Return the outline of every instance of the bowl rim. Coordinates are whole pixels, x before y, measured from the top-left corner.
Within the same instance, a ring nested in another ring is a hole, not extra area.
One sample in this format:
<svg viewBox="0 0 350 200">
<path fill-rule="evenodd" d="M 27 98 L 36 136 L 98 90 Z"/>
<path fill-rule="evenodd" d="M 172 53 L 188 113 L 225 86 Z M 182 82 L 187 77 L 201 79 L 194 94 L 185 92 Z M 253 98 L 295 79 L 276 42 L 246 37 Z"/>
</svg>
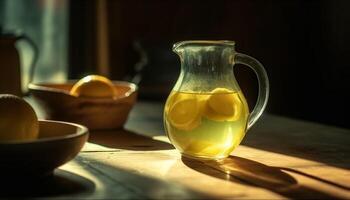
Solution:
<svg viewBox="0 0 350 200">
<path fill-rule="evenodd" d="M 46 82 L 30 83 L 28 85 L 28 89 L 31 91 L 43 91 L 56 92 L 63 93 L 70 96 L 75 98 L 88 99 L 99 99 L 103 100 L 108 99 L 112 99 L 109 97 L 95 97 L 97 98 L 91 97 L 78 97 L 70 94 L 69 91 L 66 90 L 49 87 L 48 85 L 74 85 L 77 80 L 69 80 L 65 83 L 50 83 Z M 137 84 L 131 82 L 125 81 L 118 81 L 112 80 L 112 83 L 115 85 L 119 85 L 126 86 L 130 88 L 130 90 L 123 95 L 112 98 L 113 99 L 118 99 L 127 97 L 131 95 L 137 91 L 139 89 L 138 88 Z"/>
<path fill-rule="evenodd" d="M 0 145 L 5 145 L 32 144 L 43 143 L 47 142 L 56 141 L 74 138 L 80 137 L 85 135 L 89 134 L 89 132 L 88 128 L 82 125 L 74 123 L 61 121 L 51 120 L 47 120 L 41 119 L 37 121 L 39 121 L 39 125 L 41 123 L 55 123 L 67 125 L 76 127 L 78 128 L 77 132 L 73 133 L 74 134 L 69 134 L 62 136 L 58 136 L 45 138 L 41 138 L 29 140 L 19 141 L 0 141 Z"/>
</svg>

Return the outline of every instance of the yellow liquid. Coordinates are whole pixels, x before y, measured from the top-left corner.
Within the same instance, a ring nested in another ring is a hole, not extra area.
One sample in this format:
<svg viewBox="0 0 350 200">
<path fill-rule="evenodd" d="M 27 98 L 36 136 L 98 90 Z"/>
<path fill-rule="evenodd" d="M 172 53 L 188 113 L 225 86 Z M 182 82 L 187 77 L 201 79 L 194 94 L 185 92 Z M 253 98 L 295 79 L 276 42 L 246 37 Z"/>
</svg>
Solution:
<svg viewBox="0 0 350 200">
<path fill-rule="evenodd" d="M 196 93 L 172 91 L 166 103 L 164 113 L 165 125 L 168 136 L 172 143 L 183 155 L 191 157 L 207 159 L 218 159 L 227 157 L 240 143 L 245 134 L 249 112 L 247 104 L 241 92 L 237 92 L 222 88 L 218 88 L 208 93 Z"/>
</svg>

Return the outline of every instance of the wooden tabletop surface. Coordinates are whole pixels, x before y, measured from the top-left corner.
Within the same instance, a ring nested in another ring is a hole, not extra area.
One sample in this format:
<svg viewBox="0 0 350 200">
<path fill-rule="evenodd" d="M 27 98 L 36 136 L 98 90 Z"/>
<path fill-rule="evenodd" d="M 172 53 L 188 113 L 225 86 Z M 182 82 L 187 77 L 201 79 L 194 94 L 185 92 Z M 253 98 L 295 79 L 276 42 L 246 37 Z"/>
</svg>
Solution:
<svg viewBox="0 0 350 200">
<path fill-rule="evenodd" d="M 140 102 L 134 108 L 124 129 L 113 131 L 95 131 L 91 132 L 89 141 L 78 156 L 73 160 L 56 170 L 53 179 L 45 183 L 45 187 L 39 185 L 36 189 L 32 189 L 21 196 L 30 197 L 60 198 L 109 199 L 275 199 L 296 198 L 319 199 L 350 199 L 350 130 L 265 114 L 261 119 L 247 134 L 242 144 L 234 151 L 230 157 L 220 162 L 206 161 L 196 161 L 183 158 L 169 143 L 165 135 L 162 124 L 162 111 L 163 107 L 162 103 Z"/>
</svg>

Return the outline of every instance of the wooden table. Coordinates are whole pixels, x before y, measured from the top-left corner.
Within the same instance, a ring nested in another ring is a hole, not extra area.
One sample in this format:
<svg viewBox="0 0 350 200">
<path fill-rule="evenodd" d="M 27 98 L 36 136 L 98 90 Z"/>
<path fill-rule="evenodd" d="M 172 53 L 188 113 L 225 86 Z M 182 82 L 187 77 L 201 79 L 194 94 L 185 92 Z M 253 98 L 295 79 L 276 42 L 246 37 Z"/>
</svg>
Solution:
<svg viewBox="0 0 350 200">
<path fill-rule="evenodd" d="M 178 152 L 170 145 L 164 134 L 162 123 L 162 113 L 163 105 L 159 103 L 139 102 L 132 111 L 124 130 L 91 132 L 89 141 L 79 155 L 72 161 L 56 170 L 53 180 L 46 182 L 43 190 L 41 185 L 23 194 L 17 193 L 13 195 L 52 198 L 118 199 L 266 199 L 302 198 L 315 199 L 350 199 L 350 158 L 350 130 L 265 114 L 262 118 L 247 134 L 243 143 L 233 152 L 232 156 L 221 162 L 211 162 L 195 161 L 182 158 Z"/>
</svg>

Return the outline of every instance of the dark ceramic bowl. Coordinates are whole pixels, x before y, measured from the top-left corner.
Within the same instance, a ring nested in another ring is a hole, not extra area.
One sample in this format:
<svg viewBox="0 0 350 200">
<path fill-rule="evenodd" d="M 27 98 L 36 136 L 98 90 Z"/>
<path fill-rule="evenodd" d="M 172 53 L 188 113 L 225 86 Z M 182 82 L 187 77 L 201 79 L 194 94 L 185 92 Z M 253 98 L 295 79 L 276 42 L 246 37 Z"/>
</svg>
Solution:
<svg viewBox="0 0 350 200">
<path fill-rule="evenodd" d="M 77 155 L 84 145 L 88 138 L 88 129 L 85 127 L 77 124 L 55 121 L 43 120 L 39 120 L 39 138 L 31 141 L 9 142 L 0 142 L 0 177 L 7 176 L 33 176 L 35 177 L 48 175 L 52 173 L 54 169 L 64 164 L 72 159 Z"/>
</svg>

